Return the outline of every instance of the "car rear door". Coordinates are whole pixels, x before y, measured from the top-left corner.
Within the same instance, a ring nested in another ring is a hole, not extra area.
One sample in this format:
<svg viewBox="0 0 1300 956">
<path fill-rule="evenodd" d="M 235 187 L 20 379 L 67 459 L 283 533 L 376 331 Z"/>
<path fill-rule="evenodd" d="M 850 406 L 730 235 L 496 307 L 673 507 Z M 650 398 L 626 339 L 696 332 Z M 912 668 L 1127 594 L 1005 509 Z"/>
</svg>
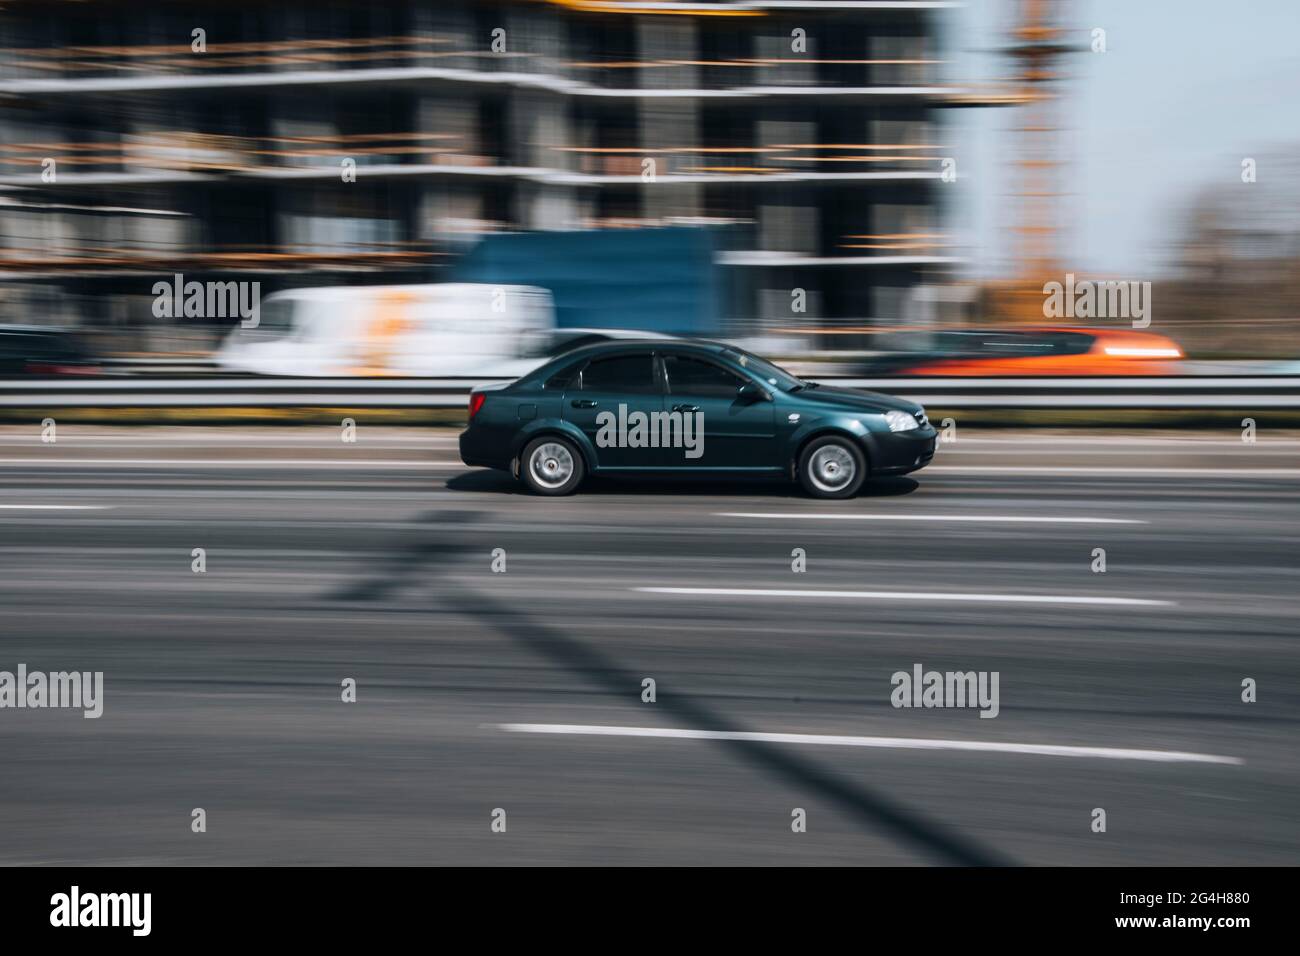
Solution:
<svg viewBox="0 0 1300 956">
<path fill-rule="evenodd" d="M 624 349 L 616 353 L 599 355 L 590 360 L 566 388 L 563 405 L 563 418 L 583 430 L 595 451 L 598 469 L 630 471 L 659 469 L 662 465 L 664 450 L 649 443 L 654 416 L 663 410 L 662 380 L 653 349 Z"/>
</svg>

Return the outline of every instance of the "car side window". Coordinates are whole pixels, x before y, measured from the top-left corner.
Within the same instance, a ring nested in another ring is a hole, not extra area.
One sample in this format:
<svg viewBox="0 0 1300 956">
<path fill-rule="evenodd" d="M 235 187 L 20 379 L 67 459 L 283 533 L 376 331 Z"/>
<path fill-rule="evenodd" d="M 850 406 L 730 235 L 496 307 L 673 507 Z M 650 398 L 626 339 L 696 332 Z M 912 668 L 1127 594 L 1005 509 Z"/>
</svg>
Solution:
<svg viewBox="0 0 1300 956">
<path fill-rule="evenodd" d="M 680 355 L 666 355 L 664 359 L 670 392 L 674 394 L 686 394 L 709 397 L 735 398 L 738 389 L 744 382 L 740 377 L 713 363 Z"/>
<path fill-rule="evenodd" d="M 581 363 L 569 365 L 552 374 L 545 382 L 543 387 L 548 390 L 563 390 L 575 384 L 575 379 L 577 378 Z"/>
<path fill-rule="evenodd" d="M 658 393 L 661 389 L 655 374 L 653 355 L 648 352 L 592 360 L 582 371 L 580 388 L 584 391 L 619 392 L 643 394 Z"/>
<path fill-rule="evenodd" d="M 1051 350 L 1053 354 L 1067 355 L 1084 354 L 1088 352 L 1096 341 L 1096 337 L 1083 333 L 1066 332 L 1052 335 L 1050 339 L 1052 346 Z"/>
</svg>

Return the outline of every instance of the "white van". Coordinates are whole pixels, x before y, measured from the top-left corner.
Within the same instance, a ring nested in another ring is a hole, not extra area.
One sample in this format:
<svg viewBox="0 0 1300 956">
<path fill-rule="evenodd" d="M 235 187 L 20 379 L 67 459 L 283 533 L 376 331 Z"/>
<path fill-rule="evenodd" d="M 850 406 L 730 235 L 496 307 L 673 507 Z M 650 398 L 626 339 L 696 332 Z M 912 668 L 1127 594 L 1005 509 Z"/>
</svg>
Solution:
<svg viewBox="0 0 1300 956">
<path fill-rule="evenodd" d="M 224 370 L 283 376 L 490 376 L 508 373 L 521 360 L 546 352 L 556 322 L 549 292 L 535 287 L 456 283 L 418 285 L 310 288 L 278 292 L 262 300 L 257 328 L 235 328 L 213 357 Z"/>
</svg>

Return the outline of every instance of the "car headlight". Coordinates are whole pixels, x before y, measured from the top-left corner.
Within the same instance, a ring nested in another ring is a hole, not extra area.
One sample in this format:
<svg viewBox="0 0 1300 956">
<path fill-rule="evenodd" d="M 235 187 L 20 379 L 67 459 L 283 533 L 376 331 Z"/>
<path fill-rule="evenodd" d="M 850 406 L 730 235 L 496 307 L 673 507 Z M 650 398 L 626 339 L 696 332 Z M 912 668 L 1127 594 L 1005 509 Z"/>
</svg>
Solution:
<svg viewBox="0 0 1300 956">
<path fill-rule="evenodd" d="M 919 428 L 919 423 L 914 416 L 906 412 L 898 410 L 892 410 L 885 413 L 883 417 L 891 432 L 901 432 Z"/>
</svg>

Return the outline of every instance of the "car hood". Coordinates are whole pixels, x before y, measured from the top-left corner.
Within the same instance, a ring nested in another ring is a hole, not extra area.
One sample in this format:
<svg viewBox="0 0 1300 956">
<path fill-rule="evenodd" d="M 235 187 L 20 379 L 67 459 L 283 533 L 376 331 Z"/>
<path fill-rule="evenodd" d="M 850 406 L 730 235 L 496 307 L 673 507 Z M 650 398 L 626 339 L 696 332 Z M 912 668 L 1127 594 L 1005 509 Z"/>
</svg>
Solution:
<svg viewBox="0 0 1300 956">
<path fill-rule="evenodd" d="M 830 409 L 848 409 L 880 413 L 891 410 L 900 410 L 912 414 L 922 410 L 922 406 L 912 401 L 881 393 L 833 386 L 822 385 L 814 389 L 807 389 L 794 393 L 791 397 L 800 403 L 824 406 Z"/>
</svg>

